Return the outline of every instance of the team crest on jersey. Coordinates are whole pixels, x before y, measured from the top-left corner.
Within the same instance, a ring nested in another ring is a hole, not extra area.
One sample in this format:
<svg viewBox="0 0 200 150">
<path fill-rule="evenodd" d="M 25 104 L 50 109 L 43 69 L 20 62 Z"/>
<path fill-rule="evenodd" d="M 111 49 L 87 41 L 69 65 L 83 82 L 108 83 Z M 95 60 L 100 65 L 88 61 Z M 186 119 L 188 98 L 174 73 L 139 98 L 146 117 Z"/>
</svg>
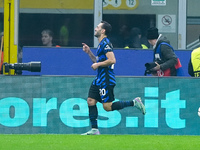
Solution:
<svg viewBox="0 0 200 150">
<path fill-rule="evenodd" d="M 112 48 L 108 45 L 106 45 L 105 50 L 111 49 Z"/>
</svg>

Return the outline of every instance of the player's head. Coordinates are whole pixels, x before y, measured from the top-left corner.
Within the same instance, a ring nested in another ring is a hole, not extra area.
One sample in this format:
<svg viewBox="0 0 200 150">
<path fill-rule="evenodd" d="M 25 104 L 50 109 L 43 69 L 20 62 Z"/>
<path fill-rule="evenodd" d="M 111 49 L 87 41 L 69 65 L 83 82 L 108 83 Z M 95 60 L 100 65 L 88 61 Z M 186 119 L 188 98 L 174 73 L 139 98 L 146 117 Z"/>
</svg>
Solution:
<svg viewBox="0 0 200 150">
<path fill-rule="evenodd" d="M 101 21 L 102 25 L 102 29 L 105 29 L 105 35 L 107 35 L 111 32 L 112 28 L 112 27 L 109 23 L 105 21 Z"/>
<path fill-rule="evenodd" d="M 107 22 L 105 21 L 101 21 L 101 23 L 99 23 L 95 29 L 95 33 L 94 36 L 98 38 L 103 35 L 107 35 L 106 36 L 110 33 L 112 29 L 111 25 Z"/>
<path fill-rule="evenodd" d="M 41 37 L 43 45 L 46 46 L 52 46 L 53 34 L 54 33 L 50 30 L 46 29 L 41 32 L 42 38 Z"/>
</svg>

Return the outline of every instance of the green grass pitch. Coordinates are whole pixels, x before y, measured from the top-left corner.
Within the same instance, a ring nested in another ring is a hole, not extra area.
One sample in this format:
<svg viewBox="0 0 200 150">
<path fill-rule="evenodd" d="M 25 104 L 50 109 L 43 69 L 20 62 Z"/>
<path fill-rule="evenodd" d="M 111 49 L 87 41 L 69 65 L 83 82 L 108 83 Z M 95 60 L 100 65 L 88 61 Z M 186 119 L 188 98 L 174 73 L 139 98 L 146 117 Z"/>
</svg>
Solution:
<svg viewBox="0 0 200 150">
<path fill-rule="evenodd" d="M 79 135 L 55 134 L 26 134 L 22 135 L 18 134 L 0 134 L 0 150 L 189 150 L 200 149 L 200 136 L 186 136 L 154 135 L 95 135 L 91 135 L 87 136 Z"/>
</svg>

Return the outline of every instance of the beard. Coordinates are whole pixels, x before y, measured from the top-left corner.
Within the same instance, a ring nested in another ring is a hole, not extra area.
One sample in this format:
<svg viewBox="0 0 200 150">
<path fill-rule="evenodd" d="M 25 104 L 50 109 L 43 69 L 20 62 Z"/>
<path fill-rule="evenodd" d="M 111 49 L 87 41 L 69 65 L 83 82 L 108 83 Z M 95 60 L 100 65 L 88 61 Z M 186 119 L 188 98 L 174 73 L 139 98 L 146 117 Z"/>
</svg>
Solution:
<svg viewBox="0 0 200 150">
<path fill-rule="evenodd" d="M 99 37 L 101 36 L 100 32 L 95 32 L 94 36 L 98 38 Z"/>
</svg>

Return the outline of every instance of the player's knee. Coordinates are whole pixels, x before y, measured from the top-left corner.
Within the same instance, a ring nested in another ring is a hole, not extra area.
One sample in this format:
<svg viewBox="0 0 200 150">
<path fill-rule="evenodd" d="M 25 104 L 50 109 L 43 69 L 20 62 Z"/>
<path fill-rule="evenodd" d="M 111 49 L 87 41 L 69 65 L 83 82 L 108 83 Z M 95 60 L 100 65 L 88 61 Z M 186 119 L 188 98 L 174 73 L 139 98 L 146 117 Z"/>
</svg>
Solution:
<svg viewBox="0 0 200 150">
<path fill-rule="evenodd" d="M 95 99 L 89 98 L 88 97 L 87 102 L 88 106 L 91 106 L 96 105 L 97 101 Z"/>
<path fill-rule="evenodd" d="M 107 104 L 103 104 L 103 106 L 104 110 L 108 111 L 112 111 L 111 106 L 109 103 Z"/>
</svg>

